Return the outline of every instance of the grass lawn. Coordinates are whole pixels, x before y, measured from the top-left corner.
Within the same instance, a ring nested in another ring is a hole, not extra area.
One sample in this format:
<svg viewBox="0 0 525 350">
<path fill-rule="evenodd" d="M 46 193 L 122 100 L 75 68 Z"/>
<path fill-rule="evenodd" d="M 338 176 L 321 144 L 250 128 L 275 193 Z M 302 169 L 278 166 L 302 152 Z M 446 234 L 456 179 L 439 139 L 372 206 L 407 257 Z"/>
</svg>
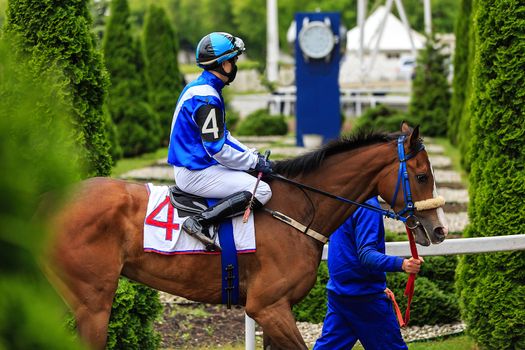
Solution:
<svg viewBox="0 0 525 350">
<path fill-rule="evenodd" d="M 112 177 L 117 177 L 129 171 L 149 166 L 155 164 L 155 162 L 159 160 L 167 157 L 168 148 L 161 148 L 156 151 L 151 153 L 144 154 L 137 157 L 131 158 L 125 158 L 118 160 L 116 165 L 113 168 L 111 174 Z"/>
<path fill-rule="evenodd" d="M 409 343 L 408 346 L 410 350 L 477 350 L 478 348 L 474 341 L 469 337 L 465 335 L 449 337 L 445 339 L 441 339 L 430 341 L 425 341 Z"/>
</svg>

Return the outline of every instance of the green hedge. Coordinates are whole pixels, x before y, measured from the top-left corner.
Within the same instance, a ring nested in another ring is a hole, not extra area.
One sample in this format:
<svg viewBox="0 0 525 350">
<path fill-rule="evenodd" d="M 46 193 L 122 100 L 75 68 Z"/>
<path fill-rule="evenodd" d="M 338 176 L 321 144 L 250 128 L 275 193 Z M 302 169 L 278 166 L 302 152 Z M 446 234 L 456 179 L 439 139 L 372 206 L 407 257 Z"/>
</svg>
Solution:
<svg viewBox="0 0 525 350">
<path fill-rule="evenodd" d="M 326 261 L 321 261 L 318 271 L 315 285 L 306 297 L 299 303 L 293 307 L 293 312 L 297 321 L 315 323 L 319 323 L 323 322 L 326 313 L 327 307 L 326 285 L 329 278 L 327 265 Z"/>
<path fill-rule="evenodd" d="M 230 132 L 235 132 L 238 126 L 241 119 L 239 113 L 233 110 L 229 110 L 226 114 L 226 123 L 227 127 Z"/>
<path fill-rule="evenodd" d="M 109 325 L 108 334 L 107 349 L 123 349 L 152 350 L 157 349 L 160 343 L 160 334 L 154 331 L 154 322 L 162 310 L 158 292 L 140 284 L 121 278 L 114 300 Z"/>
<path fill-rule="evenodd" d="M 453 323 L 460 320 L 460 313 L 457 298 L 454 293 L 454 279 L 457 259 L 453 257 L 427 257 L 420 273 L 416 280 L 415 292 L 411 307 L 411 318 L 410 325 L 429 325 Z M 328 270 L 326 262 L 322 261 L 319 268 L 316 283 L 306 298 L 293 308 L 294 315 L 298 321 L 317 323 L 322 322 L 326 313 L 326 284 L 328 280 Z M 395 294 L 403 313 L 406 307 L 406 298 L 403 296 L 408 275 L 404 273 L 387 273 L 387 285 Z"/>
<path fill-rule="evenodd" d="M 434 256 L 425 258 L 425 262 L 422 267 L 419 276 L 427 278 L 437 285 L 439 289 L 447 293 L 455 293 L 455 271 L 459 260 L 457 256 Z"/>
<path fill-rule="evenodd" d="M 400 130 L 401 124 L 404 121 L 413 122 L 405 113 L 381 104 L 375 107 L 367 109 L 365 111 L 357 120 L 356 124 L 353 131 L 362 130 L 382 130 L 386 132 L 395 132 Z"/>
<path fill-rule="evenodd" d="M 440 289 L 434 281 L 422 276 L 416 277 L 415 291 L 411 306 L 410 326 L 419 325 L 427 325 L 446 324 L 456 322 L 460 320 L 460 314 L 459 307 L 456 296 L 452 293 L 448 293 Z M 397 301 L 403 313 L 405 312 L 406 304 L 406 299 L 404 296 L 404 292 L 408 275 L 404 273 L 387 273 L 387 286 L 394 292 Z"/>
<path fill-rule="evenodd" d="M 472 137 L 470 148 L 471 159 L 469 215 L 470 223 L 464 235 L 479 237 L 501 235 L 522 234 L 525 226 L 525 207 L 522 202 L 525 195 L 525 74 L 525 42 L 522 37 L 525 32 L 525 9 L 521 0 L 477 0 L 474 8 L 476 47 L 473 76 L 473 96 L 471 102 L 471 115 Z M 463 257 L 458 268 L 458 289 L 460 293 L 462 315 L 467 324 L 469 332 L 482 349 L 525 349 L 525 253 L 516 251 L 509 253 L 485 254 Z"/>
<path fill-rule="evenodd" d="M 236 131 L 236 135 L 247 136 L 286 135 L 288 131 L 287 123 L 284 116 L 280 115 L 274 116 L 270 115 L 265 109 L 261 109 L 250 114 L 244 119 L 240 121 Z"/>
</svg>

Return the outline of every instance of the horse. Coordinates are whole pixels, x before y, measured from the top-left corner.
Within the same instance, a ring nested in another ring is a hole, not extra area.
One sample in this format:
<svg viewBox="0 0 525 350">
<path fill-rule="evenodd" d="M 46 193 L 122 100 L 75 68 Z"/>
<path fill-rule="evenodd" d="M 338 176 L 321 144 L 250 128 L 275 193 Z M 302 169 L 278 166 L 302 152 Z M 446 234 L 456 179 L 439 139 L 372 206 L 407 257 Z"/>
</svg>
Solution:
<svg viewBox="0 0 525 350">
<path fill-rule="evenodd" d="M 221 255 L 162 255 L 143 251 L 143 227 L 149 195 L 144 184 L 109 178 L 91 178 L 78 184 L 68 201 L 50 221 L 53 232 L 46 261 L 54 283 L 74 313 L 80 337 L 93 349 L 103 349 L 106 343 L 108 322 L 119 277 L 123 276 L 158 290 L 199 302 L 215 304 L 221 303 Z M 406 206 L 407 188 L 399 188 L 398 171 L 400 164 L 405 163 L 407 180 L 411 186 L 411 197 L 416 205 L 411 216 L 407 211 L 397 218 L 416 217 L 418 226 L 414 231 L 418 242 L 424 245 L 443 242 L 448 231 L 441 205 L 419 208 L 416 204 L 435 200 L 435 181 L 431 165 L 419 134 L 419 127 L 411 128 L 404 122 L 400 131 L 393 133 L 364 133 L 336 140 L 306 154 L 291 159 L 275 162 L 274 171 L 277 177 L 269 180 L 274 195 L 265 207 L 283 213 L 327 238 L 356 210 L 358 206 L 338 201 L 333 197 L 344 198 L 359 204 L 376 195 L 390 200 L 393 212 L 401 213 Z M 263 328 L 266 349 L 307 349 L 291 311 L 292 306 L 305 297 L 314 284 L 325 240 L 312 237 L 258 208 L 255 212 L 256 252 L 238 255 L 239 277 L 239 304 L 245 306 L 245 312 Z M 308 190 L 286 181 L 280 181 L 279 176 L 315 189 L 319 192 Z M 399 160 L 398 147 L 408 155 Z"/>
</svg>

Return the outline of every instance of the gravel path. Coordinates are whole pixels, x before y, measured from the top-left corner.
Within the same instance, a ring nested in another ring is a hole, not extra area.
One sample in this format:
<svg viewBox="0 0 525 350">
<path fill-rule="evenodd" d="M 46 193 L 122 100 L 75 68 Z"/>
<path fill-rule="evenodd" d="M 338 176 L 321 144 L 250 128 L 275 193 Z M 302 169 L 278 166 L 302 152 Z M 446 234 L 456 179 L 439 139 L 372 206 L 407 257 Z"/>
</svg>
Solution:
<svg viewBox="0 0 525 350">
<path fill-rule="evenodd" d="M 243 343 L 245 335 L 244 328 L 244 307 L 234 307 L 230 310 L 223 306 L 196 303 L 183 298 L 160 292 L 160 298 L 165 308 L 163 319 L 157 322 L 156 328 L 162 335 L 162 348 L 190 349 L 194 346 L 201 346 L 209 345 L 218 348 L 234 343 Z M 465 330 L 465 323 L 424 326 L 413 326 L 400 329 L 405 342 L 424 340 L 460 333 Z M 322 323 L 316 324 L 305 322 L 297 322 L 297 326 L 307 345 L 311 348 L 322 333 Z M 257 344 L 261 343 L 262 331 L 257 324 L 256 330 Z"/>
</svg>

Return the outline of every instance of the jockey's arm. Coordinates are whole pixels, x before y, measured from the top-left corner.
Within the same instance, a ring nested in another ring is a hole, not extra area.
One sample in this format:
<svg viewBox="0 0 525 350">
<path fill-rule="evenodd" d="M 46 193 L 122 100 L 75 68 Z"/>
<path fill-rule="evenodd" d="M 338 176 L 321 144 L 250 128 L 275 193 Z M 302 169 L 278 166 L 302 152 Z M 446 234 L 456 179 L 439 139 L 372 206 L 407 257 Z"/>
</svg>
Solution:
<svg viewBox="0 0 525 350">
<path fill-rule="evenodd" d="M 218 107 L 211 105 L 205 105 L 197 110 L 195 120 L 200 129 L 202 143 L 207 153 L 216 160 L 220 164 L 232 169 L 244 171 L 254 169 L 259 157 L 255 149 L 250 149 L 232 136 L 226 128 L 223 112 Z"/>
<path fill-rule="evenodd" d="M 231 136 L 231 135 L 226 129 L 225 135 L 225 139 L 221 149 L 217 152 L 210 155 L 222 165 L 233 169 L 246 171 L 247 170 L 254 169 L 257 163 L 258 159 L 257 151 L 254 149 L 250 149 Z M 205 144 L 206 151 L 209 151 Z"/>
</svg>

